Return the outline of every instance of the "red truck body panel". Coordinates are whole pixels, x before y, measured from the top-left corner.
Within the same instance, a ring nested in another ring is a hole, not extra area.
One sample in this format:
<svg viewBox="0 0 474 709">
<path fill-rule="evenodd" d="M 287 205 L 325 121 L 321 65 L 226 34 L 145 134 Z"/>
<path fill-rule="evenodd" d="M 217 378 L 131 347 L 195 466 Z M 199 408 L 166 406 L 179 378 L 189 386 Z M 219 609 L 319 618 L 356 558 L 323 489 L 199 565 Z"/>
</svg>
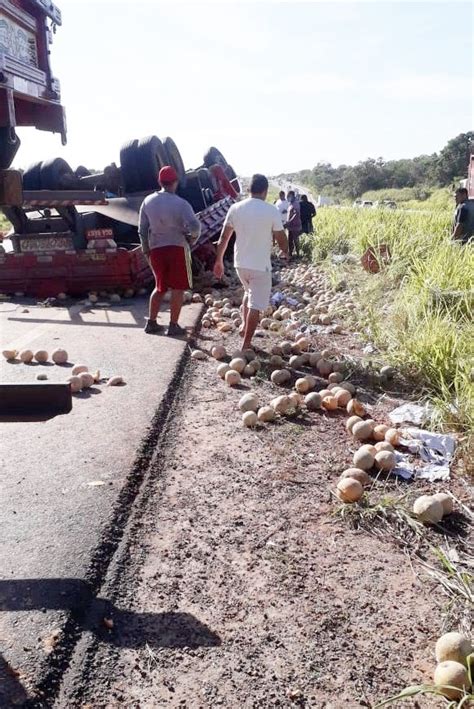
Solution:
<svg viewBox="0 0 474 709">
<path fill-rule="evenodd" d="M 44 234 L 30 235 L 23 243 L 22 251 L 0 253 L 0 292 L 7 294 L 18 292 L 39 298 L 53 297 L 62 292 L 72 296 L 80 296 L 92 291 L 136 290 L 152 285 L 153 277 L 140 246 L 125 248 L 105 246 L 101 248 L 74 249 L 70 232 L 48 235 Z M 234 200 L 229 195 L 197 215 L 201 223 L 201 236 L 194 248 L 214 238 L 220 233 L 227 212 Z M 40 248 L 42 239 L 45 245 Z"/>
<path fill-rule="evenodd" d="M 60 11 L 47 0 L 0 0 L 0 127 L 13 128 L 17 126 L 32 126 L 40 130 L 60 132 L 65 143 L 66 135 L 66 127 L 65 114 L 61 102 L 59 82 L 52 76 L 49 60 L 49 46 L 52 40 L 52 33 L 48 23 L 60 24 L 61 18 Z"/>
</svg>

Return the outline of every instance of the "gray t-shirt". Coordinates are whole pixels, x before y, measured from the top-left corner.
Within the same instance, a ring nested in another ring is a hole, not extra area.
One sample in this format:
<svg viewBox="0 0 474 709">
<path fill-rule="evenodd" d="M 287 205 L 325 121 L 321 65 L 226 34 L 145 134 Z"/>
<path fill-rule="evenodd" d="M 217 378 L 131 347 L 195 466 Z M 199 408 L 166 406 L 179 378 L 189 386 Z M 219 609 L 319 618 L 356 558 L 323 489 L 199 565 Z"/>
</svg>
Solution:
<svg viewBox="0 0 474 709">
<path fill-rule="evenodd" d="M 201 225 L 189 203 L 177 195 L 166 191 L 160 191 L 147 196 L 141 206 L 139 218 L 139 233 L 144 253 L 148 253 L 151 249 L 169 246 L 184 246 L 188 243 L 186 236 L 190 235 L 192 240 L 196 240 L 200 236 Z"/>
</svg>

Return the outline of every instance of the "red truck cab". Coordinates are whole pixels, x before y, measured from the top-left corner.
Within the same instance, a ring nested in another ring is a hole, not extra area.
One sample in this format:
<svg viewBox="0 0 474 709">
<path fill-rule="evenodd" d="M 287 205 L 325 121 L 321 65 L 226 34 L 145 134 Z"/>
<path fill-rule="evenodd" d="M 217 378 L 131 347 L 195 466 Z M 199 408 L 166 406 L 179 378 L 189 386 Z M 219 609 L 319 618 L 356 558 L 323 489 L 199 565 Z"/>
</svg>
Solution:
<svg viewBox="0 0 474 709">
<path fill-rule="evenodd" d="M 16 127 L 31 126 L 37 129 L 61 134 L 63 145 L 66 141 L 66 128 L 65 113 L 61 103 L 59 81 L 52 76 L 49 58 L 49 49 L 56 26 L 61 25 L 61 11 L 49 0 L 0 0 L 0 169 L 9 168 L 19 147 L 20 141 L 15 131 Z"/>
</svg>

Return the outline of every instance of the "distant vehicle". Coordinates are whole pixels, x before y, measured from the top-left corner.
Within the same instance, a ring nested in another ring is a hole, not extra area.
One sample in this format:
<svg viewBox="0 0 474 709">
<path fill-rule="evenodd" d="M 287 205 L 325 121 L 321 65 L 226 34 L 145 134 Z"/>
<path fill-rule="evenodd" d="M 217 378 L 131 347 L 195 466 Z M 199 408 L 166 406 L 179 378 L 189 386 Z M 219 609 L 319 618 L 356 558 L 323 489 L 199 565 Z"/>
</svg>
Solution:
<svg viewBox="0 0 474 709">
<path fill-rule="evenodd" d="M 353 206 L 355 208 L 372 208 L 374 204 L 372 201 L 366 200 L 362 200 L 358 199 L 354 201 Z"/>
</svg>

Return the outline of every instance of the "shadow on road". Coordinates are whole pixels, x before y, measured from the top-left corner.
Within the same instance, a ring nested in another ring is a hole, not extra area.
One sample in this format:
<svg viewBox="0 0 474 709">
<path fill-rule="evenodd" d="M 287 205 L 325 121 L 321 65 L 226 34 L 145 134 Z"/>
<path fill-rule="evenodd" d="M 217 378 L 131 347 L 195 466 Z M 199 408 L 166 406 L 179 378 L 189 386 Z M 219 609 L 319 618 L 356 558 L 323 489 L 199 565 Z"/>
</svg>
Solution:
<svg viewBox="0 0 474 709">
<path fill-rule="evenodd" d="M 96 597 L 88 583 L 79 579 L 40 579 L 0 580 L 0 612 L 21 612 L 39 610 L 68 610 L 78 627 L 78 632 L 91 632 L 99 641 L 120 647 L 137 648 L 148 645 L 154 648 L 182 648 L 215 647 L 221 644 L 221 638 L 207 626 L 189 613 L 179 612 L 142 613 L 118 608 L 109 600 Z M 21 683 L 21 673 L 0 656 L 0 702 L 14 700 L 19 707 L 28 695 Z"/>
</svg>

